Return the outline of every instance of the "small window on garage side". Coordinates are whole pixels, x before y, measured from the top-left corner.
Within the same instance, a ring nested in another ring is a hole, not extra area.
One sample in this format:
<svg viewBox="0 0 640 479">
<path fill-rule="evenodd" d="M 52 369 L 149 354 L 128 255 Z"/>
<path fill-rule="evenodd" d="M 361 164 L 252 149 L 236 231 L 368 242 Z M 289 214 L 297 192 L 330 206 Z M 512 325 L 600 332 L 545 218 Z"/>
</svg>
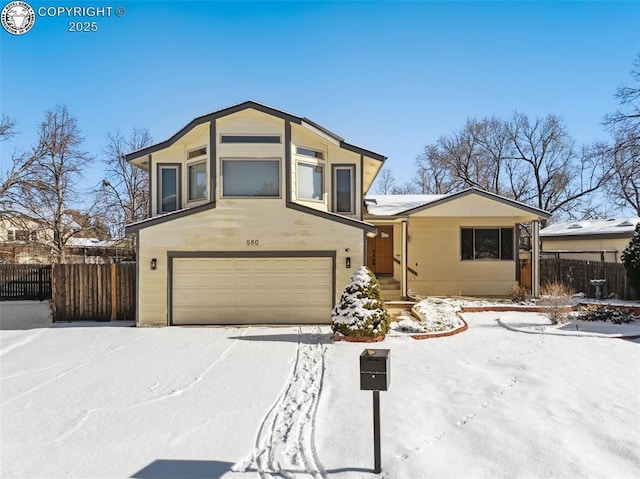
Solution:
<svg viewBox="0 0 640 479">
<path fill-rule="evenodd" d="M 275 198 L 280 197 L 280 159 L 222 159 L 222 189 L 224 197 L 268 197 Z"/>
<path fill-rule="evenodd" d="M 179 189 L 179 165 L 161 165 L 158 166 L 158 213 L 165 213 L 175 211 L 180 208 Z"/>
<path fill-rule="evenodd" d="M 200 201 L 206 199 L 207 191 L 207 165 L 206 146 L 189 151 L 187 154 L 188 164 L 187 163 L 188 174 L 187 183 L 188 197 L 188 201 Z"/>
<path fill-rule="evenodd" d="M 461 260 L 514 260 L 514 228 L 461 228 Z"/>
</svg>

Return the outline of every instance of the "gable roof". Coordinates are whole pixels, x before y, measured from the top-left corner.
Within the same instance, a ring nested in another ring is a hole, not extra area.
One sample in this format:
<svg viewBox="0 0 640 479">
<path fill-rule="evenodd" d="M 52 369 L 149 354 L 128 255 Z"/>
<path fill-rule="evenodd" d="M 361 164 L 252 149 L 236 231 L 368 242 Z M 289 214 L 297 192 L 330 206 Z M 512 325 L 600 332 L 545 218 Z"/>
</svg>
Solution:
<svg viewBox="0 0 640 479">
<path fill-rule="evenodd" d="M 543 218 L 548 218 L 552 215 L 544 210 L 474 187 L 471 187 L 460 192 L 441 195 L 376 195 L 368 196 L 364 199 L 367 203 L 369 214 L 373 216 L 407 216 L 470 195 L 476 195 L 508 205 L 528 212 L 539 216 Z"/>
<path fill-rule="evenodd" d="M 577 221 L 567 221 L 554 223 L 546 227 L 540 231 L 540 236 L 545 238 L 562 237 L 577 237 L 595 235 L 619 235 L 625 237 L 631 237 L 637 224 L 640 223 L 640 217 L 627 217 L 623 218 L 601 219 Z"/>
<path fill-rule="evenodd" d="M 318 130 L 332 139 L 340 148 L 360 154 L 379 161 L 383 162 L 388 158 L 380 154 L 348 143 L 339 136 L 305 117 L 300 117 L 251 100 L 200 116 L 194 119 L 168 139 L 164 141 L 130 153 L 125 156 L 126 160 L 130 161 L 166 148 L 170 146 L 195 127 L 201 124 L 248 109 L 252 109 L 312 129 Z"/>
</svg>

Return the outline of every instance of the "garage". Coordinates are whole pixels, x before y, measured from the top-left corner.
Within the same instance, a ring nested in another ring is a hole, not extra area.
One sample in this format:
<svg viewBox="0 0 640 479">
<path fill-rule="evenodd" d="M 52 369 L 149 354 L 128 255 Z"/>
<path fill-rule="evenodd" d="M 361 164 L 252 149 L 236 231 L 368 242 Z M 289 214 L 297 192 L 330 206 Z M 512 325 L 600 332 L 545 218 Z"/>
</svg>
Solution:
<svg viewBox="0 0 640 479">
<path fill-rule="evenodd" d="M 170 258 L 170 297 L 171 325 L 242 324 L 272 324 L 329 323 L 335 294 L 335 252 L 317 252 L 311 257 L 309 252 L 297 254 L 293 252 L 257 254 L 211 253 L 195 257 L 190 254 L 176 254 Z"/>
</svg>

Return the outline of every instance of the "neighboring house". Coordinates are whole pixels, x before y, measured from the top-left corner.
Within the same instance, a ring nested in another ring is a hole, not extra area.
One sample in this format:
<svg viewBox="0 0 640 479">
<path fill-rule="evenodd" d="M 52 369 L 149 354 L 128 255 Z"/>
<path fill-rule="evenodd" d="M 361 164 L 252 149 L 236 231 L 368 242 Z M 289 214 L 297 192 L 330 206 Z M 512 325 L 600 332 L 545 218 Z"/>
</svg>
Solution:
<svg viewBox="0 0 640 479">
<path fill-rule="evenodd" d="M 370 195 L 365 198 L 367 209 L 364 219 L 378 227 L 378 235 L 367 240 L 367 265 L 378 275 L 390 274 L 400 283 L 402 296 L 427 295 L 505 296 L 508 290 L 518 282 L 520 271 L 518 248 L 521 223 L 530 223 L 534 239 L 531 243 L 533 262 L 533 292 L 536 296 L 539 288 L 538 249 L 536 238 L 539 231 L 539 221 L 550 216 L 546 211 L 475 188 L 471 188 L 454 194 L 440 195 Z"/>
<path fill-rule="evenodd" d="M 612 262 L 621 262 L 621 253 L 629 243 L 636 226 L 640 221 L 639 217 L 626 218 L 572 221 L 554 223 L 539 231 L 542 244 L 542 255 L 549 257 L 555 257 L 565 259 L 573 259 Z"/>
<path fill-rule="evenodd" d="M 393 275 L 401 285 L 403 297 L 411 290 L 420 294 L 504 295 L 518 281 L 517 224 L 533 221 L 536 236 L 538 220 L 549 216 L 546 212 L 474 188 L 449 196 L 371 196 L 364 199 L 386 157 L 348 143 L 335 134 L 305 118 L 250 101 L 196 118 L 168 140 L 126 155 L 128 161 L 150 173 L 150 218 L 127 226 L 127 232 L 136 235 L 138 273 L 137 324 L 141 326 L 188 325 L 196 324 L 329 323 L 331 309 L 351 275 L 360 264 L 367 264 L 380 275 Z"/>
<path fill-rule="evenodd" d="M 52 236 L 52 231 L 48 229 L 43 225 L 33 220 L 19 216 L 9 218 L 0 219 L 0 262 L 7 263 L 16 263 L 29 264 L 48 263 L 50 254 L 50 247 L 47 245 Z"/>
</svg>

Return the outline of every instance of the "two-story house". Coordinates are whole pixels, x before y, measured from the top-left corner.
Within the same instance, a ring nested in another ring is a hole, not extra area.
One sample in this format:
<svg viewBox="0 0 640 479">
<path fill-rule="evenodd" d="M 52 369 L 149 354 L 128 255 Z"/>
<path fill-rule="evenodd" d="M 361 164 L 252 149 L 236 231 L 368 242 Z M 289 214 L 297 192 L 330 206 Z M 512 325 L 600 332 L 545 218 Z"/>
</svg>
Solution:
<svg viewBox="0 0 640 479">
<path fill-rule="evenodd" d="M 332 307 L 355 268 L 366 261 L 365 240 L 367 233 L 375 233 L 375 227 L 363 221 L 363 198 L 385 160 L 384 156 L 348 143 L 335 134 L 307 119 L 249 101 L 195 119 L 166 141 L 129 154 L 126 160 L 150 173 L 150 219 L 127 226 L 127 232 L 137 234 L 138 283 L 137 324 L 143 326 L 206 324 L 271 323 L 328 323 Z"/>
</svg>

